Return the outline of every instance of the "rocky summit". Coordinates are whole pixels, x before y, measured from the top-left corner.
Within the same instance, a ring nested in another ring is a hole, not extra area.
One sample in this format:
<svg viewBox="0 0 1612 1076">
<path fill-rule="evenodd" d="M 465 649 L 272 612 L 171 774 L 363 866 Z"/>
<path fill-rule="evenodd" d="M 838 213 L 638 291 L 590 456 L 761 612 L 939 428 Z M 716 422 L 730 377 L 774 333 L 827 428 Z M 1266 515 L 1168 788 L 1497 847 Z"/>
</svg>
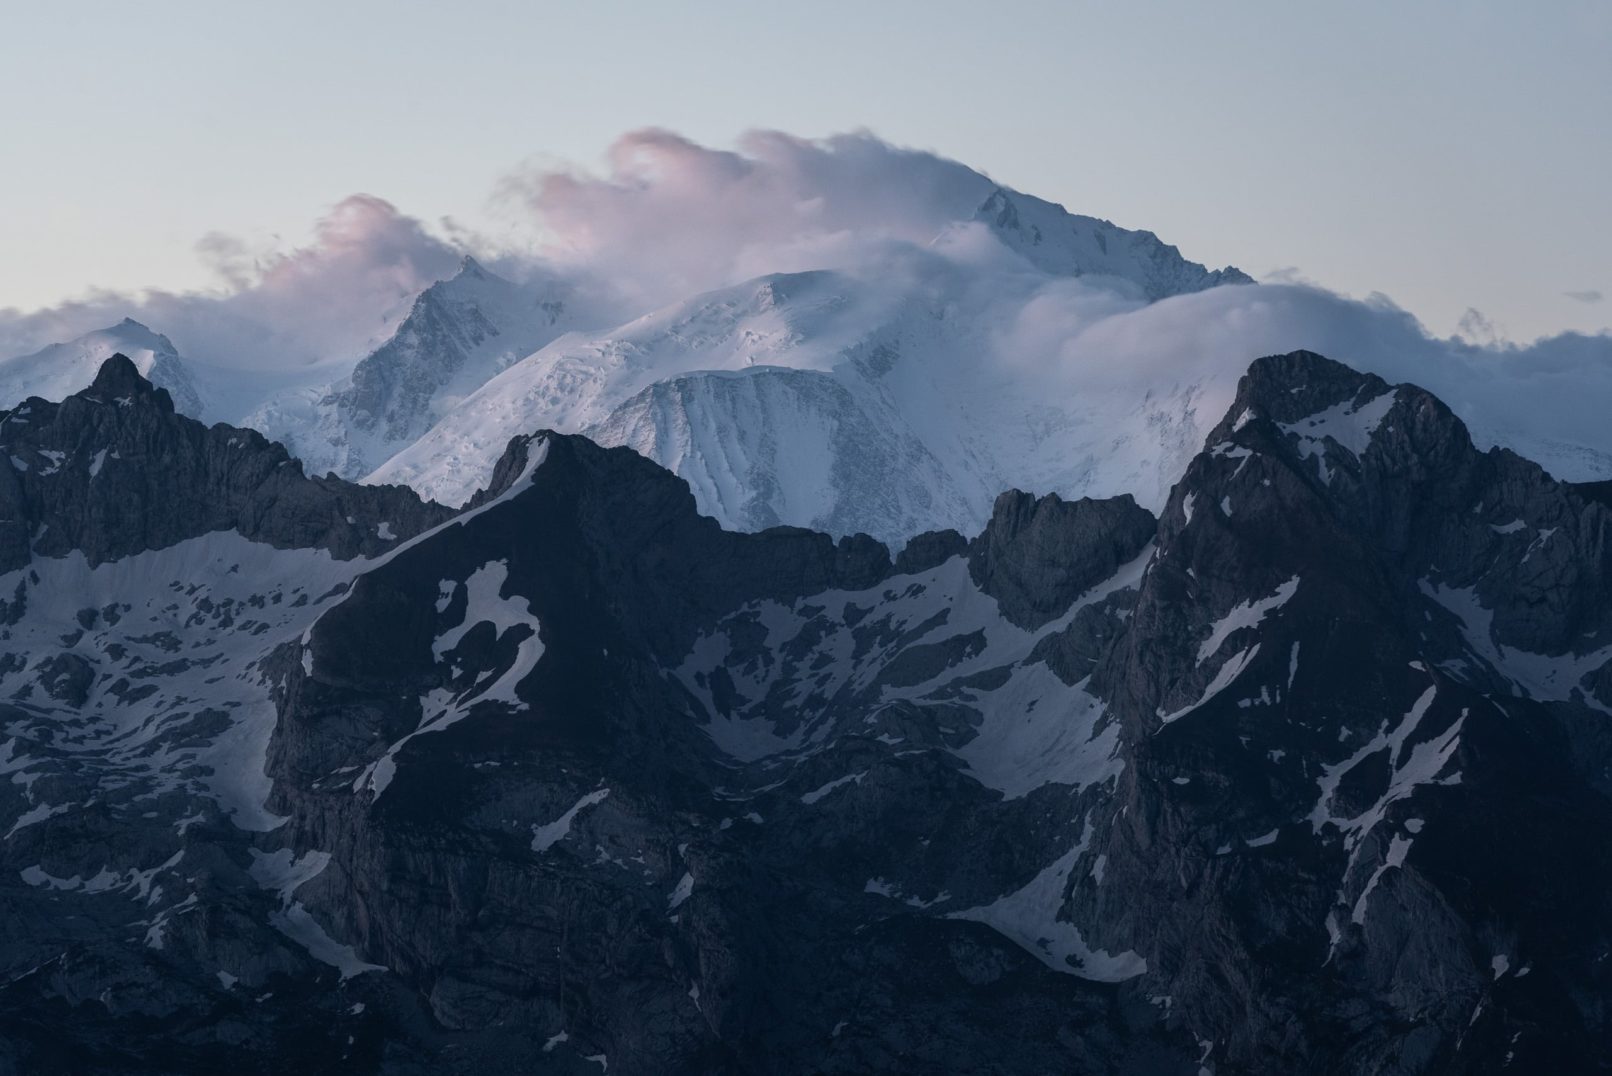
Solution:
<svg viewBox="0 0 1612 1076">
<path fill-rule="evenodd" d="M 1133 502 L 1002 493 L 981 533 L 929 532 L 901 549 L 789 527 L 733 534 L 699 513 L 688 483 L 631 451 L 544 431 L 511 440 L 487 489 L 453 511 L 404 489 L 309 477 L 282 448 L 249 431 L 190 420 L 120 356 L 77 394 L 0 414 L 0 1071 L 30 1072 L 687 1073 L 1558 1073 L 1603 1071 L 1612 1052 L 1612 506 L 1600 487 L 1566 485 L 1508 450 L 1477 451 L 1461 422 L 1435 397 L 1302 352 L 1258 359 L 1157 517 Z"/>
</svg>

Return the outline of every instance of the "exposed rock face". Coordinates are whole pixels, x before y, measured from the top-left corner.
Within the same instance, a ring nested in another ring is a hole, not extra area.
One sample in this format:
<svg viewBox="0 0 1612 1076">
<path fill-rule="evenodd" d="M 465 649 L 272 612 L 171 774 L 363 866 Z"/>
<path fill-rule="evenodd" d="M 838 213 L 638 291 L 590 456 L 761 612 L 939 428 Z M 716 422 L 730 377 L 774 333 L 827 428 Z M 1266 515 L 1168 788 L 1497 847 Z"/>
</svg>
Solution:
<svg viewBox="0 0 1612 1076">
<path fill-rule="evenodd" d="M 414 540 L 391 550 L 338 544 L 327 518 L 307 530 L 315 551 L 210 530 L 213 508 L 90 563 L 36 552 L 3 578 L 1 810 L 17 824 L 0 844 L 0 1019 L 14 1068 L 149 1072 L 304 1066 L 378 1072 L 1101 1072 L 1122 1073 L 1594 1071 L 1607 1042 L 1612 662 L 1606 505 L 1504 452 L 1479 453 L 1439 401 L 1301 352 L 1258 361 L 1158 521 L 1127 499 L 1070 502 L 1005 493 L 980 537 L 937 531 L 902 550 L 791 529 L 733 535 L 696 513 L 689 486 L 629 451 L 544 432 L 511 442 L 488 489 L 447 522 L 417 505 Z M 149 440 L 188 428 L 151 392 L 112 368 L 73 408 L 120 406 Z M 276 507 L 351 489 L 287 473 Z M 342 501 L 362 535 L 400 505 Z M 63 498 L 32 510 L 35 527 L 72 515 Z"/>
<path fill-rule="evenodd" d="M 324 388 L 300 391 L 268 401 L 249 417 L 246 423 L 286 443 L 314 474 L 329 472 L 358 481 L 395 453 L 427 432 L 445 413 L 482 384 L 565 331 L 567 310 L 557 295 L 539 294 L 494 275 L 466 256 L 458 273 L 423 290 L 393 335 L 354 367 L 350 376 Z"/>
<path fill-rule="evenodd" d="M 966 554 L 969 542 L 955 530 L 925 532 L 910 539 L 897 555 L 895 561 L 895 569 L 898 574 L 913 574 L 937 567 L 953 557 Z"/>
<path fill-rule="evenodd" d="M 1001 494 L 984 531 L 970 546 L 969 565 L 973 580 L 985 593 L 997 599 L 1004 617 L 1026 630 L 1037 628 L 1068 608 L 1071 602 L 1136 556 L 1153 537 L 1156 520 L 1129 497 L 1065 502 L 1053 494 L 1039 499 L 1019 490 Z"/>
<path fill-rule="evenodd" d="M 279 548 L 324 548 L 340 559 L 380 553 L 450 514 L 401 487 L 368 487 L 327 479 L 308 480 L 282 447 L 251 431 L 221 425 L 210 428 L 176 414 L 169 393 L 145 380 L 121 354 L 106 361 L 91 386 L 55 404 L 32 398 L 0 418 L 0 448 L 9 458 L 0 473 L 0 571 L 27 564 L 30 547 L 41 556 L 60 557 L 80 550 L 92 566 L 216 531 L 232 531 Z"/>
<path fill-rule="evenodd" d="M 1178 1011 L 1212 1013 L 1214 1057 L 1237 1071 L 1312 1069 L 1383 1072 L 1499 1071 L 1509 1059 L 1525 1071 L 1589 1070 L 1604 1051 L 1607 932 L 1606 698 L 1596 693 L 1611 655 L 1606 535 L 1612 515 L 1506 451 L 1479 454 L 1444 405 L 1413 386 L 1391 387 L 1308 353 L 1255 362 L 1231 411 L 1182 481 L 1161 521 L 1159 548 L 1128 625 L 1092 678 L 1121 726 L 1127 765 L 1092 847 L 1106 858 L 1102 883 L 1075 886 L 1072 912 L 1100 938 L 1149 953 L 1149 975 Z"/>
<path fill-rule="evenodd" d="M 422 435 L 435 418 L 436 395 L 452 386 L 465 367 L 510 333 L 513 338 L 503 342 L 504 364 L 519 360 L 554 333 L 564 308 L 558 301 L 522 295 L 515 286 L 491 274 L 467 256 L 459 274 L 424 291 L 395 335 L 356 367 L 340 405 L 349 411 L 360 429 L 376 431 L 385 442 L 407 442 Z M 479 384 L 488 375 L 477 371 L 471 384 Z"/>
</svg>

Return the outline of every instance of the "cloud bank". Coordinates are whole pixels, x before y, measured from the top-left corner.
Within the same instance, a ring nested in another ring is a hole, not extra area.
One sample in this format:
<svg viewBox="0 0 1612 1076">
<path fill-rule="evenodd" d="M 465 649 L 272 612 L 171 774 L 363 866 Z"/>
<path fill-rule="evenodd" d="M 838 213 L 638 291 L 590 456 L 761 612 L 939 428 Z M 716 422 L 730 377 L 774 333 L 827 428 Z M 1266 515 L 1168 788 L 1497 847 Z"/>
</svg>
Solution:
<svg viewBox="0 0 1612 1076">
<path fill-rule="evenodd" d="M 503 191 L 523 203 L 545 232 L 541 255 L 558 266 L 613 282 L 627 300 L 651 308 L 690 294 L 763 274 L 849 264 L 866 244 L 889 240 L 927 245 L 949 222 L 967 219 L 994 187 L 988 176 L 959 163 L 925 152 L 901 149 L 863 132 L 814 141 L 769 131 L 747 133 L 734 151 L 707 148 L 666 130 L 629 132 L 610 147 L 607 172 L 531 171 L 508 178 Z"/>
<path fill-rule="evenodd" d="M 1433 339 L 1414 317 L 1381 297 L 1361 302 L 1303 284 L 1213 289 L 1102 318 L 1074 330 L 1059 342 L 1057 363 L 1077 385 L 1201 383 L 1220 386 L 1221 397 L 1202 401 L 1211 426 L 1231 403 L 1228 389 L 1254 356 L 1309 349 L 1395 382 L 1413 382 L 1435 393 L 1465 419 L 1480 445 L 1506 444 L 1543 462 L 1571 481 L 1612 476 L 1612 434 L 1605 419 L 1612 401 L 1612 336 L 1567 333 L 1527 345 L 1481 346 L 1460 339 Z M 1593 450 L 1594 456 L 1573 452 L 1575 445 Z"/>
<path fill-rule="evenodd" d="M 1412 316 L 1380 295 L 1357 300 L 1327 292 L 1290 268 L 1275 271 L 1256 287 L 1227 287 L 1144 305 L 1132 292 L 1088 279 L 1048 278 L 1003 245 L 972 215 L 995 186 L 987 174 L 935 154 L 897 147 L 865 132 L 812 141 L 769 130 L 746 134 L 733 150 L 706 147 L 663 129 L 627 133 L 610 148 L 602 170 L 531 168 L 508 177 L 498 187 L 501 204 L 525 220 L 538 238 L 528 247 L 495 249 L 474 235 L 437 233 L 377 197 L 355 194 L 318 223 L 312 243 L 289 251 L 255 255 L 223 232 L 205 237 L 198 248 L 221 282 L 209 293 L 98 294 L 42 312 L 0 311 L 0 355 L 21 354 L 131 316 L 170 336 L 191 360 L 247 370 L 334 369 L 357 360 L 395 325 L 418 290 L 453 273 L 468 252 L 503 274 L 561 291 L 602 331 L 699 292 L 766 274 L 828 268 L 850 275 L 876 292 L 942 310 L 988 328 L 979 360 L 1044 394 L 1210 382 L 1226 386 L 1257 355 L 1308 347 L 1396 381 L 1417 381 L 1447 399 L 1482 438 L 1583 448 L 1581 472 L 1612 465 L 1612 435 L 1603 417 L 1612 405 L 1612 336 L 1566 334 L 1517 347 L 1474 310 L 1455 339 L 1434 339 Z M 1599 292 L 1569 293 L 1582 302 L 1600 301 Z"/>
</svg>

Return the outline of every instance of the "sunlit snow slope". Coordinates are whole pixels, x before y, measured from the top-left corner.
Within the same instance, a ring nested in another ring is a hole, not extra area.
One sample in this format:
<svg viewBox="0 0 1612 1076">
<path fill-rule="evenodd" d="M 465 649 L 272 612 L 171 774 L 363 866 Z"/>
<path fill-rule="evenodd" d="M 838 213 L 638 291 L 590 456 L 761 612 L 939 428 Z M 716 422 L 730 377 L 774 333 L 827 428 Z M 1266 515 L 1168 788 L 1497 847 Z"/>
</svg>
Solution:
<svg viewBox="0 0 1612 1076">
<path fill-rule="evenodd" d="M 103 362 L 119 352 L 130 358 L 140 373 L 157 386 L 168 390 L 179 412 L 199 417 L 204 407 L 190 374 L 169 339 L 128 318 L 117 324 L 41 350 L 37 352 L 0 361 L 0 406 L 11 407 L 32 396 L 57 401 L 81 389 L 92 381 Z"/>
</svg>

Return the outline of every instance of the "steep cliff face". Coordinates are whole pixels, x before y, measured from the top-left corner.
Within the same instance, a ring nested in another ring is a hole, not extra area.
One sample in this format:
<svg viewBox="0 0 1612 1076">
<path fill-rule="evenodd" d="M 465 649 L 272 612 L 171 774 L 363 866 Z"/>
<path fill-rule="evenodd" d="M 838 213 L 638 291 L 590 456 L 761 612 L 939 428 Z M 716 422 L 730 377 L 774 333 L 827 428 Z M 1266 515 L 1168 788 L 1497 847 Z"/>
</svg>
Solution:
<svg viewBox="0 0 1612 1076">
<path fill-rule="evenodd" d="M 547 432 L 511 441 L 485 491 L 452 517 L 397 490 L 367 491 L 257 464 L 141 537 L 47 554 L 37 527 L 101 535 L 72 514 L 118 492 L 28 493 L 31 544 L 0 583 L 5 595 L 3 800 L 17 823 L 0 845 L 5 983 L 0 1002 L 12 1063 L 141 1072 L 313 1064 L 359 1071 L 753 1072 L 1058 1071 L 1133 1073 L 1590 1071 L 1606 1051 L 1612 667 L 1606 504 L 1506 452 L 1479 453 L 1442 403 L 1303 352 L 1259 360 L 1157 520 L 1133 503 L 1002 494 L 980 536 L 930 532 L 892 558 L 879 543 L 785 528 L 738 535 L 697 514 L 689 485 L 633 453 Z M 65 413 L 117 410 L 83 427 L 84 449 L 192 436 L 204 458 L 239 431 L 197 431 L 115 365 Z M 11 432 L 10 451 L 67 451 Z"/>
<path fill-rule="evenodd" d="M 1605 681 L 1608 666 L 1607 511 L 1504 450 L 1480 455 L 1445 406 L 1413 386 L 1393 387 L 1303 352 L 1259 361 L 1162 515 L 1158 551 L 1126 631 L 1100 662 L 1093 680 L 1120 725 L 1126 767 L 1091 852 L 1103 858 L 1103 874 L 1072 891 L 1074 916 L 1103 938 L 1147 952 L 1155 988 L 1233 1070 L 1493 1071 L 1509 1060 L 1525 1071 L 1584 1068 L 1604 1050 L 1607 855 Z"/>
</svg>

